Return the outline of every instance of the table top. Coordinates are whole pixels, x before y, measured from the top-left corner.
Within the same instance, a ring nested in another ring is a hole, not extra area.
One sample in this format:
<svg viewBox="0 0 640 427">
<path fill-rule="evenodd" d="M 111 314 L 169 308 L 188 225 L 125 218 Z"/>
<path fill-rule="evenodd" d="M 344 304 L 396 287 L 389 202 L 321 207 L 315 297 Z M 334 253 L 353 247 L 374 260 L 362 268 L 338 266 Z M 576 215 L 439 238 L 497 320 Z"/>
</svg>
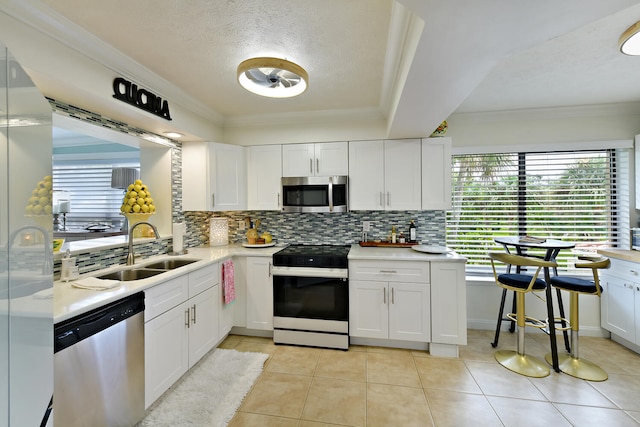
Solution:
<svg viewBox="0 0 640 427">
<path fill-rule="evenodd" d="M 521 237 L 513 236 L 507 236 L 505 237 L 498 237 L 494 238 L 495 242 L 500 244 L 514 246 L 545 249 L 568 249 L 576 247 L 574 242 L 563 241 L 551 239 L 547 239 L 543 242 L 527 241 L 522 241 Z"/>
</svg>

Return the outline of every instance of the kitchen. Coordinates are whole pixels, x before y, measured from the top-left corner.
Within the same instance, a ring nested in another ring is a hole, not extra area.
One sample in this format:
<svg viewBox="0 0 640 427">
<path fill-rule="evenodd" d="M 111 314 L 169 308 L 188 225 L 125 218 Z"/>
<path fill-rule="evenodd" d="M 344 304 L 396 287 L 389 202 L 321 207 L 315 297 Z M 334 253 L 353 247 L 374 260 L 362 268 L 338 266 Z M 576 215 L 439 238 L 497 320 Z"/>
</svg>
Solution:
<svg viewBox="0 0 640 427">
<path fill-rule="evenodd" d="M 505 114 L 495 114 L 493 123 L 485 114 L 485 121 L 463 114 L 449 119 L 450 134 L 456 147 L 475 145 L 507 145 L 514 139 L 527 143 L 536 144 L 542 138 L 548 140 L 549 129 L 553 130 L 554 137 L 552 143 L 582 141 L 628 140 L 638 133 L 636 122 L 637 115 L 631 106 L 613 106 L 596 110 L 590 109 L 587 116 L 585 109 L 564 110 L 560 121 L 554 113 L 548 120 L 526 112 L 509 114 L 509 126 L 504 125 Z M 38 59 L 29 54 L 29 49 L 22 47 L 29 40 L 35 40 L 44 45 L 56 44 L 42 35 L 29 30 L 10 18 L 6 18 L 7 43 L 11 42 L 28 62 L 33 73 L 40 76 L 40 82 L 54 98 L 65 99 L 67 104 L 86 106 L 88 93 L 102 92 L 96 96 L 106 99 L 111 97 L 109 89 L 114 75 L 66 47 L 57 46 L 63 54 L 58 58 L 53 55 Z M 173 124 L 180 129 L 190 129 L 204 136 L 204 140 L 236 142 L 242 145 L 241 140 L 275 144 L 285 142 L 307 142 L 308 135 L 313 135 L 313 141 L 356 140 L 379 139 L 383 125 L 361 118 L 354 118 L 352 123 L 357 129 L 338 133 L 338 129 L 327 129 L 324 123 L 313 123 L 303 132 L 299 125 L 288 127 L 289 131 L 285 136 L 277 132 L 278 125 L 272 121 L 259 131 L 239 122 L 226 128 L 224 138 L 221 131 L 192 116 L 188 118 L 179 104 L 172 104 Z M 149 117 L 131 108 L 109 102 L 110 107 L 100 110 L 90 109 L 140 128 L 153 131 Z M 293 224 L 288 224 L 283 238 L 300 235 L 319 236 L 319 240 L 335 237 L 329 224 L 310 224 L 304 221 L 297 224 L 294 216 Z M 487 297 L 486 285 L 470 283 L 469 288 L 469 299 L 478 297 L 487 299 L 487 313 L 480 307 L 472 307 L 473 312 L 468 315 L 469 319 L 492 319 L 495 315 L 495 296 Z M 381 218 L 365 219 L 354 214 L 345 227 L 345 240 L 356 241 L 360 236 L 359 222 L 372 219 L 375 229 L 383 235 L 395 219 L 389 220 L 381 213 Z M 189 227 L 188 246 L 194 241 L 204 242 L 210 213 L 199 213 L 183 219 L 189 224 L 193 223 L 197 227 Z M 64 77 L 57 75 L 58 84 L 53 84 L 43 70 L 49 67 L 53 70 L 60 66 L 70 72 Z M 171 235 L 171 220 L 161 222 L 160 236 Z M 419 230 L 426 233 L 433 218 L 419 220 Z M 172 216 L 178 221 L 182 220 L 180 207 L 172 204 Z M 407 227 L 413 215 L 409 214 L 397 220 L 399 226 Z M 430 129 L 435 128 L 447 115 L 431 119 Z M 80 90 L 73 90 L 73 80 L 86 82 Z M 404 137 L 426 136 L 423 128 Z M 267 220 L 269 214 L 251 211 L 251 215 Z M 632 210 L 630 223 L 635 223 L 636 212 Z M 434 238 L 441 243 L 444 236 L 435 234 Z M 436 217 L 435 222 L 444 222 L 444 217 Z M 231 220 L 231 227 L 238 226 L 236 220 Z M 520 132 L 522 128 L 538 132 Z M 47 62 L 46 66 L 38 65 L 38 61 Z M 342 123 L 337 123 L 336 128 L 344 127 Z M 244 130 L 244 137 L 238 137 Z M 413 120 L 417 124 L 423 120 Z M 163 187 L 152 185 L 154 189 Z M 454 97 L 449 102 L 456 102 Z"/>
</svg>

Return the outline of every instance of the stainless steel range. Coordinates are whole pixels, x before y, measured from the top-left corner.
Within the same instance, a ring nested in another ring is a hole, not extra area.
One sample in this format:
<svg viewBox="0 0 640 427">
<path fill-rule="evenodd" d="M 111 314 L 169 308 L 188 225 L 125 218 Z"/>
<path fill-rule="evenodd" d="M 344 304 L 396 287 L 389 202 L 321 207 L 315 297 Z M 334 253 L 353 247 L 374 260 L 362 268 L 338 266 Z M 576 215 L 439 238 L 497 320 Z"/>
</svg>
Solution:
<svg viewBox="0 0 640 427">
<path fill-rule="evenodd" d="M 347 350 L 349 345 L 348 326 L 349 305 L 348 272 L 347 257 L 350 246 L 312 245 L 291 245 L 273 255 L 274 321 L 274 343 L 279 344 L 290 344 L 341 349 Z"/>
</svg>

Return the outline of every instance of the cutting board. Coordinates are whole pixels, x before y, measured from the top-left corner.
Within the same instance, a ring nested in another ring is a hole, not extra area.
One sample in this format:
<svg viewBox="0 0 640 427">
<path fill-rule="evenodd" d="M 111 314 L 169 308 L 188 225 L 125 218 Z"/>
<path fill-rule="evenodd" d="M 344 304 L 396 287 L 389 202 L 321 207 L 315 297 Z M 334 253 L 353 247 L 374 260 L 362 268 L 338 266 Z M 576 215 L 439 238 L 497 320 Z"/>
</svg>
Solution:
<svg viewBox="0 0 640 427">
<path fill-rule="evenodd" d="M 359 244 L 362 247 L 386 247 L 403 248 L 407 248 L 413 246 L 414 246 L 418 243 L 413 242 L 411 243 L 398 243 L 382 242 L 378 242 L 370 241 L 364 242 L 360 241 Z"/>
</svg>

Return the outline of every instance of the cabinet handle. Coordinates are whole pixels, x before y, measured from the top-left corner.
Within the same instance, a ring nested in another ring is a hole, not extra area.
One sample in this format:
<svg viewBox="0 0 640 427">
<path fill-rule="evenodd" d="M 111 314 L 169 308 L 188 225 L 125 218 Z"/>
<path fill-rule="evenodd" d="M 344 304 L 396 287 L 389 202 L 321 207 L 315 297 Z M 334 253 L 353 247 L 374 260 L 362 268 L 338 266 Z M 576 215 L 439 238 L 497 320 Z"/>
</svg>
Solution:
<svg viewBox="0 0 640 427">
<path fill-rule="evenodd" d="M 391 304 L 395 304 L 395 297 L 394 288 L 391 288 Z"/>
<path fill-rule="evenodd" d="M 386 195 L 387 197 L 387 206 L 390 206 L 390 194 L 388 191 Z"/>
<path fill-rule="evenodd" d="M 395 274 L 398 272 L 395 270 L 380 270 L 380 273 L 385 274 Z"/>
<path fill-rule="evenodd" d="M 268 264 L 268 277 L 271 277 L 272 275 L 272 264 L 270 261 Z"/>
<path fill-rule="evenodd" d="M 316 173 L 318 174 L 320 173 L 319 166 L 319 159 L 316 159 Z"/>
<path fill-rule="evenodd" d="M 309 160 L 310 162 L 310 174 L 313 174 L 313 159 L 310 158 Z"/>
<path fill-rule="evenodd" d="M 188 329 L 190 327 L 190 323 L 189 318 L 190 320 L 190 316 L 189 312 L 190 310 L 188 307 L 185 311 L 185 327 L 186 325 Z"/>
<path fill-rule="evenodd" d="M 216 206 L 215 205 L 215 193 L 212 193 L 212 207 Z"/>
<path fill-rule="evenodd" d="M 637 271 L 635 270 L 630 270 L 630 273 L 635 274 L 637 275 Z"/>
<path fill-rule="evenodd" d="M 196 307 L 195 303 L 192 307 L 193 311 L 192 316 L 192 320 L 193 324 L 196 324 Z"/>
<path fill-rule="evenodd" d="M 386 306 L 387 302 L 387 291 L 385 287 L 383 290 L 383 302 Z"/>
<path fill-rule="evenodd" d="M 281 206 L 280 201 L 280 193 L 277 193 L 277 206 L 279 207 Z"/>
<path fill-rule="evenodd" d="M 380 199 L 380 206 L 383 207 L 384 207 L 384 199 L 383 192 L 381 192 L 379 193 Z"/>
</svg>

